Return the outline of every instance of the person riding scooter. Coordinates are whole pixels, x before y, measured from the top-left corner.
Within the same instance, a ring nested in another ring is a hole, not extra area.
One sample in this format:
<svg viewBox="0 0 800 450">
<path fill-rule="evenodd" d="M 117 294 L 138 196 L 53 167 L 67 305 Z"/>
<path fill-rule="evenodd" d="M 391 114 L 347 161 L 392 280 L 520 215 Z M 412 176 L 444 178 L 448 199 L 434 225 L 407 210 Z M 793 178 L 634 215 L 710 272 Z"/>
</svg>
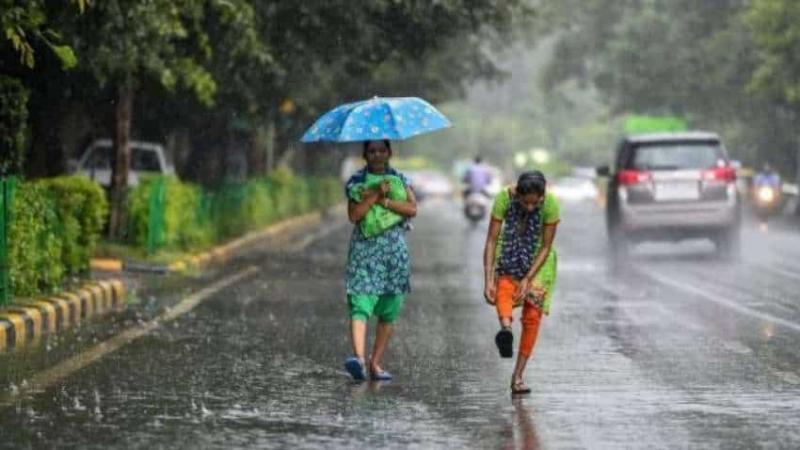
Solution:
<svg viewBox="0 0 800 450">
<path fill-rule="evenodd" d="M 769 164 L 764 164 L 761 171 L 756 174 L 753 179 L 752 190 L 753 204 L 755 212 L 761 222 L 760 226 L 762 231 L 766 231 L 768 217 L 776 214 L 781 203 L 781 186 L 782 182 L 779 174 L 773 170 Z"/>
<path fill-rule="evenodd" d="M 464 192 L 464 215 L 474 224 L 485 218 L 488 212 L 491 196 L 486 189 L 491 185 L 493 176 L 490 167 L 483 162 L 481 157 L 477 156 L 472 164 L 465 173 L 463 180 L 466 185 Z"/>
</svg>

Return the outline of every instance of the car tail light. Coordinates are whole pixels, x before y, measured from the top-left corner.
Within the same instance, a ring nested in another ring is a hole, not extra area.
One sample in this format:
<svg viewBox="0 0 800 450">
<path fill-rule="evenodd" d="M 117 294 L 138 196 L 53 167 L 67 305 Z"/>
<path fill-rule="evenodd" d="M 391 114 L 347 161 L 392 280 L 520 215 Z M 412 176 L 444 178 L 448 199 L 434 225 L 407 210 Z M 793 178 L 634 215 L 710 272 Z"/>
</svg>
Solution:
<svg viewBox="0 0 800 450">
<path fill-rule="evenodd" d="M 706 181 L 713 181 L 736 182 L 736 172 L 734 168 L 730 167 L 722 167 L 720 168 L 711 169 L 703 171 L 702 178 Z"/>
<path fill-rule="evenodd" d="M 641 171 L 633 170 L 623 170 L 618 173 L 617 178 L 619 184 L 624 186 L 629 185 L 633 185 L 643 183 L 651 180 L 652 176 L 650 172 Z"/>
</svg>

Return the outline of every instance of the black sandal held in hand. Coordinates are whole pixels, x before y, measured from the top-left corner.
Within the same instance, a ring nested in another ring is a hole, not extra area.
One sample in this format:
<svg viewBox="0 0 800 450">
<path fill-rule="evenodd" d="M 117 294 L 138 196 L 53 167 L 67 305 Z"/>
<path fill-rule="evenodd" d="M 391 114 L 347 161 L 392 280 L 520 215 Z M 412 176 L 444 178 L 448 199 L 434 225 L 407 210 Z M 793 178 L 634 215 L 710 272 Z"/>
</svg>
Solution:
<svg viewBox="0 0 800 450">
<path fill-rule="evenodd" d="M 505 358 L 509 358 L 513 357 L 513 335 L 510 328 L 502 328 L 497 334 L 495 338 L 495 342 L 499 351 L 501 357 Z"/>
</svg>

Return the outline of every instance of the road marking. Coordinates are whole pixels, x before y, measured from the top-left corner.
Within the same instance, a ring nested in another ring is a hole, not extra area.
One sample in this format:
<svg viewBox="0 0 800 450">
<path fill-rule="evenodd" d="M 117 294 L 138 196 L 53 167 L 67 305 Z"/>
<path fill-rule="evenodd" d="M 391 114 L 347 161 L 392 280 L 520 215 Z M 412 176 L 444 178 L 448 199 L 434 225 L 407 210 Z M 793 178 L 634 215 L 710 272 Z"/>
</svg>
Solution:
<svg viewBox="0 0 800 450">
<path fill-rule="evenodd" d="M 293 253 L 305 250 L 309 246 L 314 242 L 344 227 L 345 223 L 337 221 L 332 221 L 333 223 L 327 226 L 317 230 L 315 232 L 305 236 L 297 242 L 290 244 L 285 247 L 281 248 L 282 250 Z"/>
<path fill-rule="evenodd" d="M 778 324 L 796 331 L 800 331 L 800 324 L 749 308 L 701 289 L 671 279 L 666 277 L 648 272 L 637 268 L 636 271 L 643 275 L 660 283 L 695 295 L 706 300 L 728 308 L 745 315 Z"/>
<path fill-rule="evenodd" d="M 190 311 L 203 301 L 219 291 L 256 273 L 259 269 L 254 266 L 250 266 L 243 270 L 216 282 L 182 300 L 175 306 L 153 320 L 141 326 L 128 329 L 117 335 L 92 347 L 87 350 L 33 376 L 24 387 L 19 388 L 16 392 L 10 392 L 0 397 L 0 410 L 12 405 L 16 398 L 29 392 L 41 392 L 61 380 L 139 338 L 151 332 L 162 324 L 172 320 Z"/>
<path fill-rule="evenodd" d="M 761 270 L 765 270 L 772 273 L 790 278 L 800 282 L 800 274 L 795 273 L 781 268 L 775 267 L 765 264 L 757 264 L 757 267 L 761 269 Z"/>
</svg>

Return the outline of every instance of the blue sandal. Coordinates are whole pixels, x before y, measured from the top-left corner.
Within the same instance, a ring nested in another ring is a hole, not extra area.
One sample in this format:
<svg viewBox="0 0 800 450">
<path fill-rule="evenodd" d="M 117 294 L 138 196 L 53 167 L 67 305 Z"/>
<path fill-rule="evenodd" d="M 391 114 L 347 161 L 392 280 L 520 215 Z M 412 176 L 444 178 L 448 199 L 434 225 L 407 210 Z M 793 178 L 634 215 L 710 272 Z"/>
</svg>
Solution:
<svg viewBox="0 0 800 450">
<path fill-rule="evenodd" d="M 382 369 L 376 372 L 371 372 L 371 379 L 375 381 L 389 381 L 393 379 L 393 378 L 392 374 Z"/>
<path fill-rule="evenodd" d="M 366 375 L 364 365 L 357 357 L 348 357 L 345 362 L 345 368 L 350 375 L 357 381 L 362 381 L 366 380 Z"/>
</svg>

